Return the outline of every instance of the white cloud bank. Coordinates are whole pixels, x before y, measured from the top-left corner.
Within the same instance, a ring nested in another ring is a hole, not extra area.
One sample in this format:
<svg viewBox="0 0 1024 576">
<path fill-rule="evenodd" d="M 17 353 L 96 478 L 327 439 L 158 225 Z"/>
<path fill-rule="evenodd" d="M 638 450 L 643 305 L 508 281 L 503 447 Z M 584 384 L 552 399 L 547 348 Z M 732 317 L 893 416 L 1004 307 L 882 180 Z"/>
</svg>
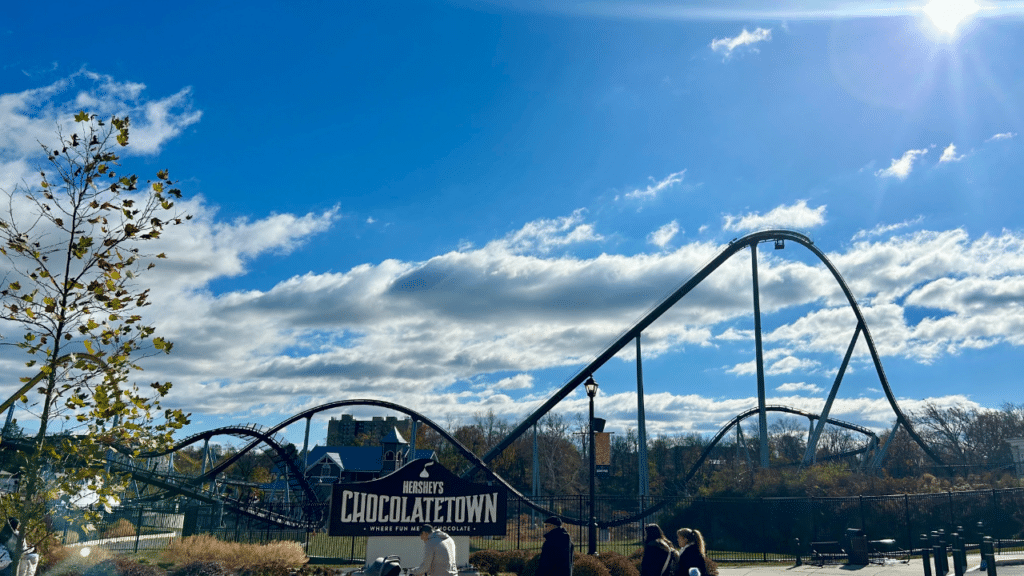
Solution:
<svg viewBox="0 0 1024 576">
<path fill-rule="evenodd" d="M 574 247 L 608 246 L 599 226 L 581 209 L 567 216 L 532 221 L 478 248 L 468 246 L 420 261 L 382 260 L 335 272 L 310 271 L 260 288 L 213 293 L 214 280 L 244 275 L 253 259 L 266 254 L 286 254 L 338 223 L 338 208 L 303 215 L 277 214 L 260 219 L 218 220 L 216 210 L 197 197 L 180 204 L 198 217 L 165 233 L 162 243 L 168 255 L 145 279 L 155 294 L 147 315 L 175 345 L 173 355 L 145 360 L 145 379 L 174 381 L 169 404 L 205 414 L 284 416 L 338 398 L 381 398 L 409 406 L 438 420 L 488 412 L 516 420 L 548 398 L 562 376 L 591 360 L 647 310 L 727 246 L 724 240 L 689 241 L 669 250 L 678 222 L 664 226 L 650 238 L 658 251 L 578 257 Z M 891 234 L 894 228 L 829 253 L 859 299 L 883 359 L 902 358 L 924 363 L 982 347 L 1024 346 L 1024 234 L 1012 231 L 972 238 L 962 229 Z M 723 397 L 720 385 L 750 373 L 750 361 L 723 366 L 693 366 L 681 352 L 739 350 L 737 357 L 750 358 L 750 263 L 739 258 L 725 264 L 643 334 L 644 358 L 676 363 L 705 380 L 704 388 L 653 393 L 646 398 L 651 434 L 680 432 L 679 423 L 706 432 L 753 405 L 750 397 Z M 815 411 L 824 399 L 809 397 L 835 367 L 853 332 L 853 319 L 842 294 L 823 267 L 774 254 L 759 263 L 762 313 L 780 319 L 763 333 L 767 373 L 780 380 L 778 401 Z M 825 223 L 826 206 L 810 207 L 802 201 L 760 213 L 724 217 L 726 231 L 747 231 L 769 225 L 808 228 Z M 886 427 L 893 418 L 883 397 L 838 400 L 833 413 L 853 420 L 856 414 Z M 26 112 L 29 93 L 0 96 L 0 114 L 29 128 L 53 125 Z M 604 382 L 601 400 L 628 425 L 627 413 L 636 408 L 635 395 Z M 159 135 L 144 150 L 155 150 L 179 128 L 195 121 L 195 113 L 167 113 L 166 121 L 148 123 Z M 0 160 L 13 166 L 27 157 L 15 129 L 0 128 Z M 99 79 L 107 92 L 146 109 L 142 86 Z M 0 363 L 13 382 L 24 372 L 10 350 L 2 349 Z M 577 393 L 558 408 L 569 413 L 585 410 L 585 397 Z M 864 367 L 864 353 L 858 350 L 850 370 Z M 31 97 L 42 101 L 54 97 L 45 89 Z"/>
</svg>

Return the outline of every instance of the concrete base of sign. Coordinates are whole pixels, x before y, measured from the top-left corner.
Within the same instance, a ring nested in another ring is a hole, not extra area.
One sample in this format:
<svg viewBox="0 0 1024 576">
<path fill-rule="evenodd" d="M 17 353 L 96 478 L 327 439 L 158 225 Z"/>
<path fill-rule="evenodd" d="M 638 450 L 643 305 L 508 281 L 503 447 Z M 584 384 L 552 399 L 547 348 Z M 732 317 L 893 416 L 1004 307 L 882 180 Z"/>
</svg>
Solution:
<svg viewBox="0 0 1024 576">
<path fill-rule="evenodd" d="M 417 536 L 373 536 L 367 538 L 366 559 L 366 565 L 371 564 L 377 558 L 392 555 L 398 555 L 401 560 L 401 567 L 405 570 L 419 566 L 423 558 L 424 542 Z M 469 536 L 452 536 L 456 550 L 456 564 L 459 568 L 469 564 Z"/>
</svg>

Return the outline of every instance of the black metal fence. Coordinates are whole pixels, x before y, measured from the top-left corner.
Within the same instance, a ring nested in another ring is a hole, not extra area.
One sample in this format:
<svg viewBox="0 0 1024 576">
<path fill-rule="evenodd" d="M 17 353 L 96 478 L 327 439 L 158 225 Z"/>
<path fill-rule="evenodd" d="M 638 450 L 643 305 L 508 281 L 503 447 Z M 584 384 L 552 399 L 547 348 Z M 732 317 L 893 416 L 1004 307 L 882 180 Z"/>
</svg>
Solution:
<svg viewBox="0 0 1024 576">
<path fill-rule="evenodd" d="M 898 553 L 920 553 L 922 534 L 941 529 L 962 534 L 971 547 L 976 547 L 983 535 L 994 538 L 997 553 L 1024 550 L 1024 488 L 925 494 L 831 498 L 712 498 L 694 497 L 669 499 L 658 513 L 648 518 L 602 529 L 597 538 L 598 551 L 629 555 L 640 549 L 643 522 L 657 522 L 671 538 L 676 529 L 685 526 L 699 529 L 704 534 L 710 556 L 718 562 L 794 562 L 797 556 L 808 556 L 811 542 L 843 541 L 849 528 L 861 529 L 870 541 L 892 540 L 890 547 Z M 163 546 L 181 534 L 208 533 L 227 541 L 258 543 L 290 539 L 302 543 L 310 557 L 336 562 L 362 563 L 365 559 L 366 537 L 331 537 L 322 532 L 273 528 L 252 517 L 230 514 L 209 506 L 177 509 L 124 509 L 109 517 L 91 534 L 66 534 L 68 545 L 103 540 L 103 546 L 125 552 Z M 471 551 L 482 549 L 539 551 L 543 541 L 543 514 L 535 511 L 524 501 L 510 496 L 506 535 L 470 539 Z M 566 517 L 586 518 L 590 507 L 587 495 L 541 497 L 537 503 Z M 597 518 L 604 523 L 630 517 L 640 509 L 636 501 L 620 498 L 596 498 Z M 587 527 L 565 525 L 581 551 L 588 540 Z"/>
</svg>

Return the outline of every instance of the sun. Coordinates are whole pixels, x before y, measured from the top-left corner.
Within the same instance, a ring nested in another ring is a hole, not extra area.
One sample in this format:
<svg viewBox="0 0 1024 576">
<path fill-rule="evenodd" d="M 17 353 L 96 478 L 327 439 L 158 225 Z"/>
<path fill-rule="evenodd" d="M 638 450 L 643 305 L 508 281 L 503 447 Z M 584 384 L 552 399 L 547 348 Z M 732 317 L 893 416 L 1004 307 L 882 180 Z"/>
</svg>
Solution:
<svg viewBox="0 0 1024 576">
<path fill-rule="evenodd" d="M 922 9 L 936 27 L 949 34 L 954 34 L 960 23 L 978 11 L 979 7 L 974 0 L 932 0 Z"/>
</svg>

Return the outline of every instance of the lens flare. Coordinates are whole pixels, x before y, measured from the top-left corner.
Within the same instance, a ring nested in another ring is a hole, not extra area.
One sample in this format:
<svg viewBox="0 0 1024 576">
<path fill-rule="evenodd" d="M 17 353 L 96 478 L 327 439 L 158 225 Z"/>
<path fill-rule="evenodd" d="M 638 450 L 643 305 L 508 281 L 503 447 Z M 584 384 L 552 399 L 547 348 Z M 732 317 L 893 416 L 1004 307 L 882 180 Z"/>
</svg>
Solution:
<svg viewBox="0 0 1024 576">
<path fill-rule="evenodd" d="M 979 7 L 974 0 L 932 0 L 922 9 L 936 27 L 949 34 L 954 34 L 960 23 L 978 11 Z"/>
</svg>

